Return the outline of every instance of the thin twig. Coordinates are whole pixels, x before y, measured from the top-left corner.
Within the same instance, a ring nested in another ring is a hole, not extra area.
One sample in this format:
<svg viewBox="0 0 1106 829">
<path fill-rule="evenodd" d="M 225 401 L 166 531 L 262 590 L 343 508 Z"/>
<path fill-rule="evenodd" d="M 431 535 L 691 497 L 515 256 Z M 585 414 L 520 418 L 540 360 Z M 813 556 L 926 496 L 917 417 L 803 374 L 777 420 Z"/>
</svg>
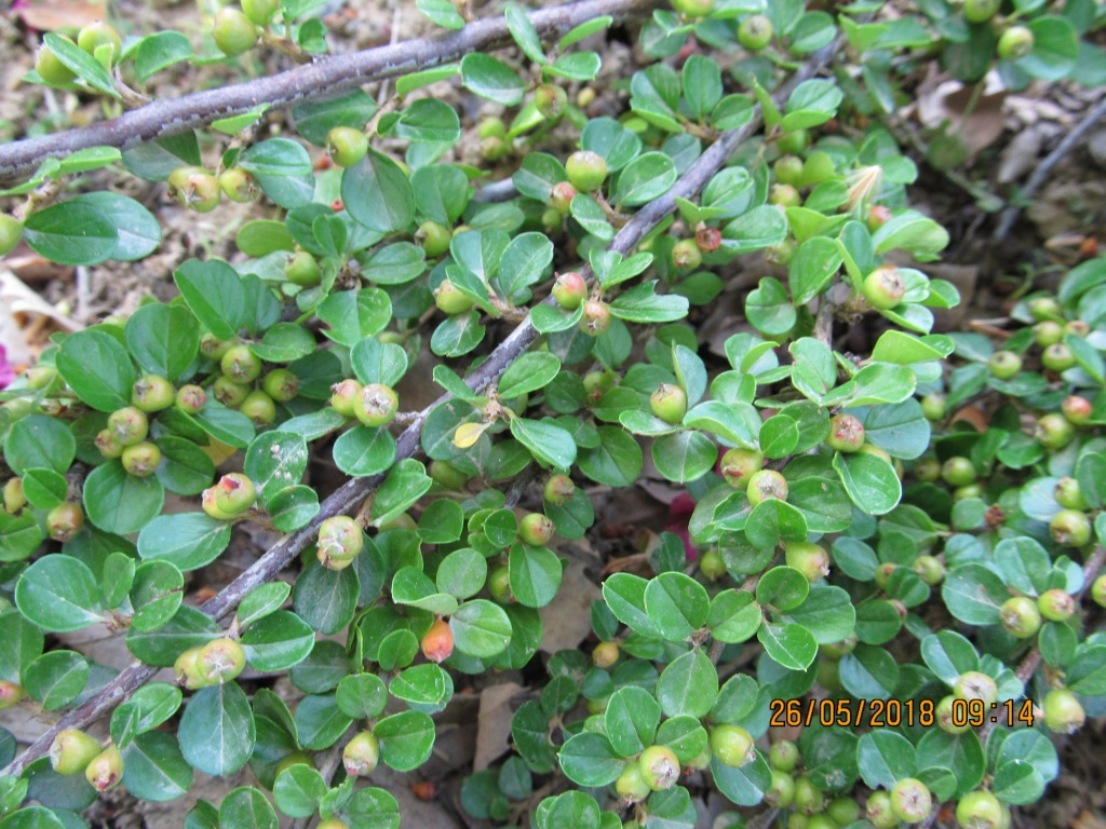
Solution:
<svg viewBox="0 0 1106 829">
<path fill-rule="evenodd" d="M 1094 125 L 1106 115 L 1106 98 L 1102 98 L 1061 141 L 1053 151 L 1036 167 L 1019 194 L 1019 204 L 1012 204 L 1004 210 L 994 234 L 994 240 L 1000 242 L 1006 239 L 1023 209 L 1022 204 L 1028 204 L 1048 178 L 1053 170 L 1082 140 Z"/>
<path fill-rule="evenodd" d="M 45 159 L 96 146 L 109 146 L 121 149 L 204 126 L 216 120 L 249 111 L 262 104 L 279 109 L 306 98 L 318 98 L 346 91 L 361 85 L 443 65 L 474 52 L 486 52 L 511 42 L 505 17 L 499 16 L 470 23 L 463 30 L 442 37 L 424 38 L 328 57 L 269 77 L 156 102 L 130 111 L 117 118 L 85 127 L 0 146 L 0 181 L 17 178 L 33 171 Z M 586 0 L 578 3 L 531 12 L 529 16 L 539 35 L 549 36 L 604 15 L 619 17 L 651 7 L 656 0 Z"/>
<path fill-rule="evenodd" d="M 323 502 L 317 515 L 303 528 L 283 538 L 200 609 L 211 617 L 221 622 L 232 614 L 241 600 L 253 589 L 272 580 L 313 541 L 323 520 L 352 511 L 385 480 L 385 474 L 350 479 Z M 676 209 L 675 198 L 692 198 L 725 163 L 736 147 L 760 127 L 760 107 L 752 119 L 742 128 L 725 133 L 696 160 L 665 196 L 651 202 L 634 216 L 617 234 L 608 249 L 626 255 L 658 224 Z M 122 702 L 153 677 L 157 669 L 135 661 L 91 698 L 51 727 L 0 772 L 0 776 L 18 775 L 32 762 L 46 754 L 55 736 L 64 728 L 84 728 Z M 480 392 L 498 379 L 507 368 L 532 345 L 539 335 L 528 315 L 465 381 L 471 390 Z M 418 413 L 396 441 L 396 462 L 411 457 L 418 449 L 422 424 L 434 409 L 453 398 L 448 392 Z M 785 100 L 795 85 L 819 72 L 829 61 L 838 45 L 836 41 L 815 55 L 778 93 L 778 100 Z M 590 268 L 580 269 L 590 279 Z M 548 297 L 544 304 L 553 304 L 553 297 Z"/>
</svg>

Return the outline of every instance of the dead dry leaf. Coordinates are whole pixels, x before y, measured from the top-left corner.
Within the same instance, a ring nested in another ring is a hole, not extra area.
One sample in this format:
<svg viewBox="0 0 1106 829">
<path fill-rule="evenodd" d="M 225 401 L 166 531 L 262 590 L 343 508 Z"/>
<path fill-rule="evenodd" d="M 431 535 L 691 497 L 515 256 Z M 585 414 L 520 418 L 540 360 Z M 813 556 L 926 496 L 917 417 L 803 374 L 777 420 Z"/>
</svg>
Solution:
<svg viewBox="0 0 1106 829">
<path fill-rule="evenodd" d="M 23 5 L 17 7 L 15 11 L 28 27 L 41 31 L 55 31 L 65 29 L 76 29 L 107 18 L 106 3 L 93 0 L 31 0 Z"/>
<path fill-rule="evenodd" d="M 478 730 L 473 761 L 473 772 L 484 770 L 509 749 L 513 712 L 511 701 L 520 694 L 525 692 L 524 688 L 511 681 L 487 687 L 481 692 L 478 719 Z"/>
<path fill-rule="evenodd" d="M 543 628 L 540 649 L 548 654 L 565 649 L 575 649 L 591 632 L 591 603 L 601 598 L 601 591 L 586 575 L 582 561 L 573 560 L 564 572 L 561 588 L 552 602 L 540 611 Z"/>
</svg>

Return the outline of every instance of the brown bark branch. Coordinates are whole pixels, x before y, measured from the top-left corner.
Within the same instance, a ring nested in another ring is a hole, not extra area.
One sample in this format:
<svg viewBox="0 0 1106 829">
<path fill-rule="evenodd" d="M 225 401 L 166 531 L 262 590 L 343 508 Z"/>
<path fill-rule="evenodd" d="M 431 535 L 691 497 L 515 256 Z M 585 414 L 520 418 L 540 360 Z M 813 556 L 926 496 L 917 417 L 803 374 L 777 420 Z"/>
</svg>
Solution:
<svg viewBox="0 0 1106 829">
<path fill-rule="evenodd" d="M 440 37 L 422 38 L 325 58 L 268 77 L 152 103 L 105 122 L 36 138 L 22 140 L 0 147 L 0 182 L 30 174 L 45 159 L 92 147 L 109 146 L 122 149 L 205 126 L 213 121 L 247 112 L 264 103 L 279 109 L 306 98 L 337 94 L 364 84 L 448 64 L 472 52 L 486 52 L 512 42 L 504 16 L 468 23 L 462 31 Z M 656 0 L 585 0 L 577 3 L 531 12 L 530 19 L 540 36 L 551 36 L 603 15 L 618 17 L 649 8 Z"/>
</svg>

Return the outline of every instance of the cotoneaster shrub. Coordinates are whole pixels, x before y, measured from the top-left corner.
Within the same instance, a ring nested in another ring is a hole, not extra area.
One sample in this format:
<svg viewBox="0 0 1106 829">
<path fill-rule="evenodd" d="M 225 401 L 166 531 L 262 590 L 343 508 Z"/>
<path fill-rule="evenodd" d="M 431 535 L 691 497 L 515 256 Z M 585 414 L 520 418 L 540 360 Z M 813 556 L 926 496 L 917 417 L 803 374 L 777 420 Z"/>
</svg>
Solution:
<svg viewBox="0 0 1106 829">
<path fill-rule="evenodd" d="M 1012 809 L 1036 803 L 1060 771 L 1054 742 L 1106 712 L 1106 641 L 1100 631 L 1106 532 L 1106 260 L 1092 259 L 1021 299 L 1001 330 L 934 333 L 934 313 L 959 303 L 956 287 L 925 272 L 950 241 L 942 225 L 909 206 L 917 168 L 886 127 L 913 68 L 931 61 L 968 83 L 995 67 L 1008 89 L 1101 75 L 1102 51 L 1082 38 L 1100 23 L 1093 3 L 927 2 L 892 16 L 873 3 L 807 11 L 801 2 L 679 1 L 672 10 L 601 0 L 531 14 L 512 4 L 473 24 L 445 0 L 419 0 L 419 9 L 454 38 L 385 47 L 428 63 L 376 62 L 373 52 L 317 64 L 334 86 L 303 91 L 304 69 L 271 80 L 254 108 L 207 96 L 143 106 L 146 83 L 175 64 L 226 61 L 226 79 L 266 49 L 304 61 L 331 48 L 315 3 L 254 0 L 219 10 L 203 37 L 171 31 L 140 34 L 129 20 L 46 37 L 27 81 L 102 100 L 107 113 L 200 111 L 133 128 L 137 142 L 90 146 L 86 133 L 0 148 L 0 174 L 30 172 L 3 194 L 14 214 L 0 217 L 0 251 L 24 242 L 52 262 L 79 266 L 143 260 L 161 244 L 160 221 L 140 202 L 102 184 L 140 177 L 200 214 L 226 200 L 259 204 L 227 260 L 211 254 L 181 262 L 171 276 L 180 296 L 54 339 L 38 361 L 1 394 L 3 509 L 0 513 L 0 701 L 59 721 L 29 748 L 0 730 L 0 828 L 86 826 L 80 812 L 114 785 L 151 802 L 183 797 L 195 776 L 252 771 L 251 783 L 189 812 L 187 827 L 274 827 L 280 814 L 330 828 L 400 826 L 396 798 L 373 782 L 377 767 L 416 772 L 428 759 L 456 682 L 524 668 L 541 679 L 513 714 L 511 750 L 462 783 L 459 802 L 472 819 L 549 829 L 695 826 L 692 790 L 714 789 L 734 805 L 725 826 L 775 820 L 792 829 L 932 823 L 945 802 L 965 829 L 1009 827 Z M 585 650 L 538 651 L 566 566 L 560 547 L 593 531 L 595 490 L 634 487 L 649 453 L 651 469 L 687 494 L 687 538 L 665 531 L 633 570 L 605 576 Z M 243 523 L 284 537 L 205 605 L 184 600 L 188 574 L 218 561 Z M 757 273 L 720 359 L 706 352 L 695 324 L 733 280 Z M 123 637 L 137 662 L 118 676 L 53 637 L 102 623 Z M 602 76 L 599 49 L 617 17 L 649 60 L 626 77 Z M 416 413 L 395 389 L 427 354 L 442 399 Z M 350 481 L 322 501 L 304 477 L 313 456 L 334 464 Z M 932 137 L 930 161 L 954 168 L 962 157 L 955 133 Z M 483 97 L 501 109 L 472 124 L 447 99 Z M 393 74 L 411 64 L 381 105 L 358 85 Z M 867 354 L 843 351 L 838 336 L 853 325 L 872 332 Z M 453 147 L 475 129 L 484 167 L 461 163 Z M 257 121 L 292 103 L 278 136 L 265 135 Z M 285 675 L 297 694 L 290 704 L 271 689 Z M 157 668 L 173 668 L 178 684 L 151 681 Z M 168 494 L 192 507 L 165 512 Z"/>
</svg>

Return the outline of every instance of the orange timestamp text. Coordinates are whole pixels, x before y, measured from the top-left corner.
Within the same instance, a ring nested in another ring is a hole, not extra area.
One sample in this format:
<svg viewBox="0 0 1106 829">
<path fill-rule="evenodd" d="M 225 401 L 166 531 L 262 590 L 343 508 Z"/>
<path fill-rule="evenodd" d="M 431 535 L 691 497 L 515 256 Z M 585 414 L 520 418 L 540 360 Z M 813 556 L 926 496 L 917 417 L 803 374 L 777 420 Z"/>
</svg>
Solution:
<svg viewBox="0 0 1106 829">
<path fill-rule="evenodd" d="M 937 703 L 932 699 L 902 700 L 893 698 L 868 700 L 803 698 L 787 700 L 775 699 L 770 701 L 770 727 L 797 727 L 817 724 L 824 727 L 856 728 L 864 726 L 872 728 L 891 727 L 932 727 L 938 725 L 942 714 L 938 712 Z M 956 698 L 952 700 L 952 706 L 944 715 L 949 721 L 945 724 L 958 728 L 972 728 L 981 727 L 988 723 L 1032 726 L 1034 722 L 1034 707 L 1030 700 L 1020 701 L 1010 700 L 988 704 L 979 699 L 965 700 Z"/>
</svg>

